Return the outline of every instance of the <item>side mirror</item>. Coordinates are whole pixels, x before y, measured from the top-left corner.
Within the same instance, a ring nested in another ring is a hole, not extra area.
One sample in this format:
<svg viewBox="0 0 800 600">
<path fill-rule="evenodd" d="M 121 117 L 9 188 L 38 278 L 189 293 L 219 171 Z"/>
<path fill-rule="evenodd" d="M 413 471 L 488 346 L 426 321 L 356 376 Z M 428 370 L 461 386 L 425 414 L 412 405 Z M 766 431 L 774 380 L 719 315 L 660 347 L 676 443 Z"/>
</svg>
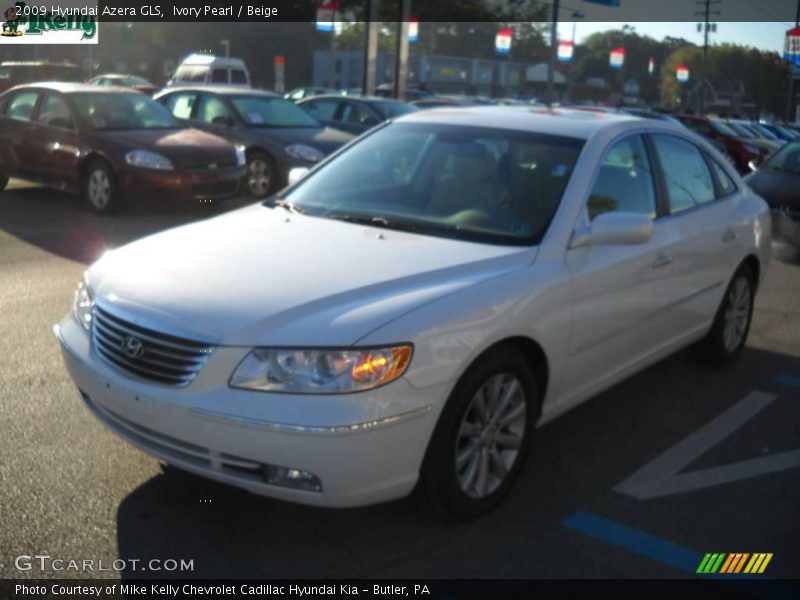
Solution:
<svg viewBox="0 0 800 600">
<path fill-rule="evenodd" d="M 310 169 L 303 167 L 295 167 L 290 170 L 288 174 L 287 182 L 289 186 L 293 185 L 299 181 L 306 176 Z"/>
<path fill-rule="evenodd" d="M 758 169 L 760 162 L 755 159 L 753 159 L 748 162 L 748 166 L 749 168 L 752 172 L 756 172 Z"/>
<path fill-rule="evenodd" d="M 645 215 L 627 212 L 607 212 L 596 217 L 585 233 L 576 235 L 571 246 L 573 248 L 592 245 L 635 245 L 647 243 L 653 236 L 653 221 Z"/>
</svg>

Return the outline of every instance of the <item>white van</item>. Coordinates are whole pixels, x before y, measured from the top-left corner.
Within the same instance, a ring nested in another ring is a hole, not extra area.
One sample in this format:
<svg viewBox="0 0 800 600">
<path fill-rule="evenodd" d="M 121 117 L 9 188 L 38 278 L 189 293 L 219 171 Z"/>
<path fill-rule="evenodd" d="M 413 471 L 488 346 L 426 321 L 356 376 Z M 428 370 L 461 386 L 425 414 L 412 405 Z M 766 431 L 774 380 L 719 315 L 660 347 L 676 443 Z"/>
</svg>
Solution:
<svg viewBox="0 0 800 600">
<path fill-rule="evenodd" d="M 195 84 L 235 85 L 239 86 L 250 87 L 251 82 L 248 70 L 243 60 L 236 58 L 223 58 L 207 54 L 191 54 L 177 67 L 172 79 L 168 82 L 168 86 Z"/>
</svg>

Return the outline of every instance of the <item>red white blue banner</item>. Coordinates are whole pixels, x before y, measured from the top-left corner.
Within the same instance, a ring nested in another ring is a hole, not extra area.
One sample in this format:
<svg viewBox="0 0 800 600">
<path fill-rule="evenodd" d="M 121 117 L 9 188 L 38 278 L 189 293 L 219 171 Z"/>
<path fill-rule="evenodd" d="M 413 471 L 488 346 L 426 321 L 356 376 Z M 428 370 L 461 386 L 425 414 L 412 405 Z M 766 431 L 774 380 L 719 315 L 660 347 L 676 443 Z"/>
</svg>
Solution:
<svg viewBox="0 0 800 600">
<path fill-rule="evenodd" d="M 572 60 L 574 52 L 574 43 L 571 41 L 563 41 L 559 43 L 557 55 L 559 61 L 568 62 Z"/>
<path fill-rule="evenodd" d="M 513 29 L 507 28 L 499 31 L 498 32 L 495 39 L 495 49 L 497 54 L 509 54 L 511 49 L 513 33 Z"/>
<path fill-rule="evenodd" d="M 684 64 L 679 64 L 676 70 L 676 78 L 679 83 L 687 83 L 689 80 L 689 70 Z"/>
<path fill-rule="evenodd" d="M 611 51 L 609 57 L 609 65 L 613 68 L 622 68 L 624 64 L 625 60 L 625 51 L 624 47 L 619 47 Z"/>
</svg>

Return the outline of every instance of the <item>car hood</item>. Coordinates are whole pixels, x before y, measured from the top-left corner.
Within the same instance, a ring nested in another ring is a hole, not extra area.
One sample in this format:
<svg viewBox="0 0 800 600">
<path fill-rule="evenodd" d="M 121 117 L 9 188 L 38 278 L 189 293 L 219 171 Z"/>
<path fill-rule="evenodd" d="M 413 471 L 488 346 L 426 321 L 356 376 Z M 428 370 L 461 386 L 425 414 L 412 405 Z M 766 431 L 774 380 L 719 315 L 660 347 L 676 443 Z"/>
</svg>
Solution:
<svg viewBox="0 0 800 600">
<path fill-rule="evenodd" d="M 146 149 L 159 153 L 171 160 L 176 166 L 187 165 L 196 165 L 214 162 L 221 164 L 229 163 L 236 160 L 235 147 L 221 137 L 193 128 L 183 129 L 150 129 L 101 132 L 102 136 L 107 138 L 120 145 L 128 146 L 132 149 Z"/>
<path fill-rule="evenodd" d="M 485 280 L 528 265 L 536 256 L 536 248 L 482 244 L 401 232 L 288 213 L 285 209 L 257 205 L 149 237 L 105 254 L 87 273 L 99 305 L 140 325 L 194 339 L 235 346 L 270 345 L 348 346 L 355 343 L 374 329 L 422 305 Z"/>
<path fill-rule="evenodd" d="M 753 138 L 748 138 L 738 137 L 734 138 L 741 143 L 750 145 L 765 150 L 772 151 L 780 147 L 780 143 L 767 140 L 763 139 Z"/>
<path fill-rule="evenodd" d="M 353 139 L 353 135 L 328 127 L 310 127 L 306 128 L 251 128 L 255 134 L 284 145 L 300 143 L 314 147 L 326 154 L 330 154 Z"/>
</svg>

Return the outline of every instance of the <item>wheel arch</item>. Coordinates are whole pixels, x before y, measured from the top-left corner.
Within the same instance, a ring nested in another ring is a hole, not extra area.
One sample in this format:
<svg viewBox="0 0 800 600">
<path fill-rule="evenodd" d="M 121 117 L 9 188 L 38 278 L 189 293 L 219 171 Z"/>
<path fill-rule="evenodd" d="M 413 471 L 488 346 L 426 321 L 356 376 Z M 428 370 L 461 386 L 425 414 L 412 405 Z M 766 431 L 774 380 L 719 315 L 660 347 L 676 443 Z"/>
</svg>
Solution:
<svg viewBox="0 0 800 600">
<path fill-rule="evenodd" d="M 749 267 L 753 273 L 755 285 L 757 289 L 761 279 L 761 264 L 759 258 L 754 254 L 748 254 L 742 261 L 737 269 L 737 272 L 743 265 Z"/>
</svg>

